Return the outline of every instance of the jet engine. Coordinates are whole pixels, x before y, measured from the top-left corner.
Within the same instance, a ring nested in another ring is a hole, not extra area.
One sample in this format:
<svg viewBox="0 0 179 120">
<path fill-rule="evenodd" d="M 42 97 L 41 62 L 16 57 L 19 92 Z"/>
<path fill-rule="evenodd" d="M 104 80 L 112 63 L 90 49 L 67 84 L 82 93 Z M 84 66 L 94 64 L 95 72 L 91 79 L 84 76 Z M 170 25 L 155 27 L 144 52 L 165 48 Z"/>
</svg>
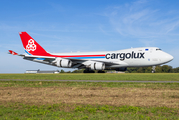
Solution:
<svg viewBox="0 0 179 120">
<path fill-rule="evenodd" d="M 126 71 L 127 69 L 127 67 L 120 67 L 122 68 L 117 68 L 114 70 L 119 71 Z"/>
<path fill-rule="evenodd" d="M 91 64 L 91 69 L 94 70 L 104 70 L 105 68 L 105 64 L 100 62 L 95 62 Z"/>
<path fill-rule="evenodd" d="M 58 59 L 56 63 L 57 66 L 60 67 L 70 68 L 72 65 L 72 61 L 71 61 L 67 59 Z"/>
</svg>

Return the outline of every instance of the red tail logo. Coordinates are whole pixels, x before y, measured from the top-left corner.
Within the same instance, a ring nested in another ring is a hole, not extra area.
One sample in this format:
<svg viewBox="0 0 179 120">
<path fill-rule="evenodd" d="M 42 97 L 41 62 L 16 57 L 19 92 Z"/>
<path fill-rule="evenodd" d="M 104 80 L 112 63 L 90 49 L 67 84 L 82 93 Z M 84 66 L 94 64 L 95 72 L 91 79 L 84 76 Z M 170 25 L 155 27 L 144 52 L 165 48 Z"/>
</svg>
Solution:
<svg viewBox="0 0 179 120">
<path fill-rule="evenodd" d="M 46 52 L 33 38 L 26 32 L 20 32 L 19 34 L 24 47 L 24 48 L 28 54 L 34 55 L 45 56 L 49 55 L 50 54 Z"/>
<path fill-rule="evenodd" d="M 35 51 L 36 49 L 36 44 L 35 46 L 34 41 L 35 40 L 31 39 L 28 41 L 28 45 L 26 46 L 26 50 L 29 51 Z"/>
</svg>

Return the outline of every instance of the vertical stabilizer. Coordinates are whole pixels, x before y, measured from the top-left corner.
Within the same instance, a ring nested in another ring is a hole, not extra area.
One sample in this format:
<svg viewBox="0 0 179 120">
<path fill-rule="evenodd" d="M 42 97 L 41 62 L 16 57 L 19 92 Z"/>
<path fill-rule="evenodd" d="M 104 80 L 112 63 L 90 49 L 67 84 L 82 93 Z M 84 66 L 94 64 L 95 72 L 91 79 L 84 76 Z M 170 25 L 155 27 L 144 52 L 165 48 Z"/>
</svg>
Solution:
<svg viewBox="0 0 179 120">
<path fill-rule="evenodd" d="M 26 32 L 19 32 L 20 37 L 24 48 L 27 54 L 28 53 L 30 55 L 36 55 L 45 56 L 49 54 L 49 53 L 46 52 L 33 38 Z"/>
</svg>

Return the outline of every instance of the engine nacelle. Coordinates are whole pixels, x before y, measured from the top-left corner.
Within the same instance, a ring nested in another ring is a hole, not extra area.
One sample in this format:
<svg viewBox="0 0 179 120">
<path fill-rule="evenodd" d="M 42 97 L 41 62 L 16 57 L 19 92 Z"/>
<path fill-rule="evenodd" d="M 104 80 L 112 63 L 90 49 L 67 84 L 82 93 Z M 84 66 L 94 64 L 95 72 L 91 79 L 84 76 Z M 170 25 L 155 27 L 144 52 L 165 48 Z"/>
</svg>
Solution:
<svg viewBox="0 0 179 120">
<path fill-rule="evenodd" d="M 105 64 L 101 62 L 96 62 L 91 64 L 91 69 L 94 70 L 104 70 L 105 68 Z"/>
<path fill-rule="evenodd" d="M 114 70 L 119 71 L 126 71 L 127 69 L 127 67 L 120 67 L 122 68 L 117 68 Z"/>
<path fill-rule="evenodd" d="M 58 67 L 62 67 L 69 68 L 72 66 L 72 61 L 71 61 L 67 59 L 61 59 L 57 60 L 56 64 Z"/>
</svg>

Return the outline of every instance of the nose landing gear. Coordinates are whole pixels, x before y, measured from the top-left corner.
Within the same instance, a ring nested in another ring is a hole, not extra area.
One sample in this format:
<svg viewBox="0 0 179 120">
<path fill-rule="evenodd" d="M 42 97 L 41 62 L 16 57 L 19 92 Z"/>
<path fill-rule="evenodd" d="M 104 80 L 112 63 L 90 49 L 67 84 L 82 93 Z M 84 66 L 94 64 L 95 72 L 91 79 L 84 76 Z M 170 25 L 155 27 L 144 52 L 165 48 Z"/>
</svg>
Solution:
<svg viewBox="0 0 179 120">
<path fill-rule="evenodd" d="M 152 69 L 152 73 L 155 73 L 155 70 L 156 66 L 153 66 Z"/>
</svg>

